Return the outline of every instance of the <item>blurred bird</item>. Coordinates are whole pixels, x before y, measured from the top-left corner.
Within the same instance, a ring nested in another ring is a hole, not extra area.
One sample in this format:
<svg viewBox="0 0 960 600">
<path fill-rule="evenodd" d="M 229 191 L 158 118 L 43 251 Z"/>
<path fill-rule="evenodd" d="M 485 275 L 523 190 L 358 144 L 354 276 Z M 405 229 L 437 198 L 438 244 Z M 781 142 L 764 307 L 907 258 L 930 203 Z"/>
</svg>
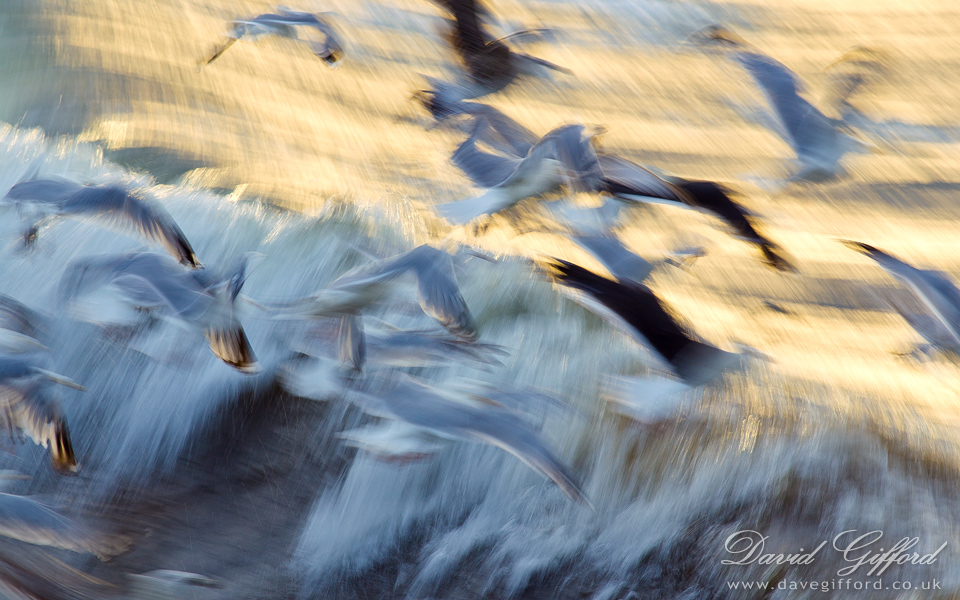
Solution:
<svg viewBox="0 0 960 600">
<path fill-rule="evenodd" d="M 865 255 L 873 260 L 910 290 L 935 318 L 939 328 L 925 319 L 906 319 L 921 335 L 936 345 L 952 350 L 960 348 L 960 292 L 947 274 L 937 271 L 918 269 L 873 246 L 858 242 L 845 240 L 840 242 L 852 249 Z"/>
<path fill-rule="evenodd" d="M 127 235 L 135 235 L 161 245 L 183 265 L 196 268 L 201 266 L 189 242 L 177 224 L 162 206 L 134 194 L 118 185 L 82 185 L 71 181 L 44 179 L 33 179 L 15 184 L 0 203 L 7 206 L 16 206 L 24 221 L 24 243 L 28 246 L 35 242 L 41 226 L 58 218 L 89 219 L 95 223 Z"/>
<path fill-rule="evenodd" d="M 208 65 L 218 58 L 235 43 L 242 38 L 253 40 L 272 35 L 300 40 L 300 29 L 310 29 L 322 36 L 320 40 L 303 39 L 310 47 L 312 52 L 324 61 L 330 67 L 336 66 L 343 57 L 343 48 L 338 36 L 331 26 L 321 16 L 329 13 L 312 13 L 297 11 L 284 7 L 279 7 L 277 14 L 262 14 L 249 19 L 232 21 L 232 31 L 228 34 L 229 40 L 203 64 Z"/>
<path fill-rule="evenodd" d="M 447 391 L 426 385 L 408 376 L 398 376 L 376 390 L 348 391 L 345 398 L 372 416 L 399 422 L 411 427 L 378 430 L 377 445 L 390 449 L 396 443 L 408 448 L 411 444 L 411 436 L 423 436 L 412 445 L 417 448 L 429 448 L 426 444 L 431 438 L 443 440 L 480 441 L 499 447 L 511 453 L 536 471 L 549 478 L 572 500 L 589 505 L 576 478 L 569 469 L 544 443 L 531 425 L 514 410 L 499 402 L 496 390 Z M 390 432 L 396 437 L 392 440 L 385 434 Z"/>
<path fill-rule="evenodd" d="M 479 186 L 488 188 L 486 193 L 480 197 L 436 206 L 435 210 L 449 222 L 460 225 L 484 215 L 493 214 L 512 206 L 524 199 L 553 192 L 563 185 L 575 190 L 586 190 L 591 188 L 601 176 L 595 154 L 589 140 L 596 133 L 579 124 L 562 126 L 551 131 L 532 144 L 522 158 L 515 155 L 495 155 L 479 151 L 475 144 L 489 124 L 485 117 L 478 117 L 472 135 L 454 152 L 453 161 Z"/>
<path fill-rule="evenodd" d="M 356 314 L 368 306 L 389 296 L 404 276 L 411 275 L 416 281 L 418 301 L 423 311 L 459 338 L 474 339 L 476 335 L 475 325 L 458 285 L 452 256 L 444 251 L 425 244 L 402 254 L 359 267 L 337 279 L 326 288 L 313 295 L 295 301 L 261 307 L 276 313 L 275 319 L 308 319 Z"/>
<path fill-rule="evenodd" d="M 717 183 L 656 175 L 650 170 L 625 159 L 596 151 L 592 140 L 604 131 L 595 127 L 590 131 L 581 125 L 569 125 L 555 129 L 539 140 L 525 128 L 494 108 L 474 103 L 461 103 L 467 113 L 473 115 L 476 121 L 472 134 L 454 152 L 453 161 L 476 184 L 487 187 L 493 186 L 487 195 L 477 199 L 442 205 L 437 209 L 445 216 L 450 213 L 455 217 L 478 216 L 512 204 L 515 197 L 528 190 L 512 182 L 521 163 L 531 156 L 534 148 L 542 148 L 536 156 L 548 156 L 558 161 L 563 169 L 564 182 L 575 190 L 605 193 L 630 202 L 661 203 L 699 210 L 716 216 L 729 226 L 737 237 L 759 248 L 767 265 L 780 271 L 797 272 L 795 268 L 782 249 L 763 234 L 753 222 L 755 218 L 747 210 L 732 199 L 730 190 Z M 550 191 L 558 185 L 555 180 L 542 178 L 538 190 Z M 482 152 L 476 145 L 481 139 L 497 153 Z M 606 204 L 604 210 L 615 214 L 619 209 L 619 204 Z"/>
<path fill-rule="evenodd" d="M 246 254 L 228 277 L 218 277 L 204 270 L 186 271 L 162 255 L 150 253 L 101 256 L 79 260 L 69 266 L 61 282 L 60 296 L 76 318 L 100 324 L 109 323 L 134 311 L 157 311 L 205 335 L 215 356 L 243 373 L 257 373 L 260 366 L 236 315 L 235 302 L 247 276 L 248 262 L 254 256 Z"/>
<path fill-rule="evenodd" d="M 455 21 L 454 28 L 450 36 L 450 43 L 463 64 L 468 80 L 462 88 L 471 90 L 461 98 L 473 98 L 501 90 L 522 75 L 539 77 L 553 71 L 571 74 L 569 70 L 539 58 L 514 51 L 504 42 L 512 38 L 538 34 L 535 30 L 521 31 L 495 40 L 482 26 L 482 13 L 489 14 L 478 0 L 442 0 L 437 2 L 451 13 Z"/>
<path fill-rule="evenodd" d="M 746 70 L 763 91 L 771 107 L 777 116 L 783 129 L 780 133 L 791 146 L 796 154 L 800 168 L 792 179 L 821 180 L 831 178 L 843 171 L 838 163 L 843 155 L 852 150 L 869 146 L 864 142 L 851 136 L 843 122 L 828 117 L 800 95 L 803 85 L 797 76 L 781 63 L 755 49 L 734 33 L 718 25 L 711 25 L 694 33 L 688 38 L 691 42 L 710 48 L 718 48 L 728 57 Z"/>
<path fill-rule="evenodd" d="M 724 351 L 693 339 L 677 322 L 657 296 L 645 285 L 628 280 L 614 281 L 591 272 L 575 264 L 553 258 L 547 265 L 553 276 L 560 284 L 583 293 L 573 298 L 654 352 L 669 365 L 669 370 L 691 387 L 711 381 L 725 371 L 740 365 L 742 355 Z"/>
</svg>

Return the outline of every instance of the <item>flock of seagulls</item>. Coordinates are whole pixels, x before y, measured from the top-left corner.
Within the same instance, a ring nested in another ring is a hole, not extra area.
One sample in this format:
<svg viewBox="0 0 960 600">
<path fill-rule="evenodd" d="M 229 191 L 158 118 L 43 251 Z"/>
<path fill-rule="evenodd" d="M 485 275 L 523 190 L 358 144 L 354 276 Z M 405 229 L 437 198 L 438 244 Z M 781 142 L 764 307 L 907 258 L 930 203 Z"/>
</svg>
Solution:
<svg viewBox="0 0 960 600">
<path fill-rule="evenodd" d="M 392 257 L 376 257 L 309 296 L 265 303 L 240 294 L 257 255 L 244 255 L 225 271 L 203 265 L 179 226 L 161 205 L 137 191 L 116 184 L 86 185 L 66 180 L 41 178 L 35 173 L 9 189 L 0 204 L 19 213 L 23 245 L 36 245 L 40 229 L 61 218 L 78 219 L 140 240 L 158 250 L 84 258 L 68 266 L 58 291 L 65 315 L 109 327 L 136 325 L 146 315 L 174 321 L 206 341 L 215 357 L 246 375 L 262 371 L 238 316 L 237 302 L 245 299 L 277 321 L 310 322 L 312 337 L 291 350 L 303 355 L 281 369 L 281 381 L 294 394 L 325 401 L 345 400 L 378 421 L 340 434 L 344 441 L 384 460 L 403 462 L 431 457 L 452 441 L 474 440 L 502 448 L 554 483 L 571 501 L 591 505 L 578 478 L 539 434 L 538 412 L 571 409 L 542 391 L 484 384 L 467 379 L 438 386 L 400 369 L 457 364 L 492 370 L 510 353 L 506 348 L 484 342 L 458 283 L 457 264 L 468 258 L 494 259 L 463 246 L 452 252 L 426 244 Z M 484 24 L 491 14 L 475 0 L 435 0 L 449 15 L 448 41 L 460 67 L 452 82 L 428 78 L 429 87 L 415 96 L 438 122 L 467 118 L 469 134 L 452 155 L 452 161 L 483 192 L 477 197 L 434 206 L 437 215 L 456 227 L 476 223 L 526 200 L 565 191 L 603 195 L 606 203 L 591 211 L 601 225 L 588 225 L 586 215 L 551 205 L 559 227 L 606 266 L 608 277 L 562 259 L 547 258 L 535 266 L 582 303 L 647 348 L 665 379 L 687 388 L 707 384 L 756 353 L 726 351 L 697 338 L 643 280 L 662 264 L 685 269 L 702 254 L 702 248 L 682 249 L 654 264 L 628 251 L 613 231 L 621 213 L 640 203 L 656 202 L 706 212 L 726 224 L 733 234 L 757 249 L 765 265 L 784 273 L 800 272 L 793 259 L 764 233 L 759 217 L 736 201 L 734 192 L 719 183 L 670 176 L 599 149 L 594 142 L 604 129 L 580 124 L 562 125 L 540 136 L 495 108 L 471 100 L 501 90 L 520 77 L 570 72 L 565 68 L 512 49 L 509 44 L 524 36 L 545 36 L 544 30 L 529 30 L 495 39 Z M 48 448 L 55 470 L 72 473 L 79 467 L 55 393 L 56 385 L 83 388 L 50 368 L 50 342 L 44 334 L 45 316 L 10 298 L 0 297 L 0 411 L 10 431 Z M 746 70 L 764 92 L 801 164 L 795 178 L 814 179 L 836 174 L 841 156 L 860 143 L 841 121 L 827 117 L 799 94 L 799 79 L 789 70 L 722 27 L 712 26 L 690 35 L 690 42 L 722 53 Z M 0 536 L 108 557 L 123 547 L 115 542 L 29 498 L 0 493 Z M 960 351 L 960 292 L 945 275 L 916 268 L 868 244 L 846 242 L 904 283 L 924 303 L 930 314 L 913 316 L 939 347 Z M 324 15 L 281 8 L 275 13 L 233 21 L 227 42 L 204 63 L 210 65 L 238 40 L 275 35 L 302 40 L 330 67 L 345 57 L 342 43 Z M 374 307 L 415 305 L 439 327 L 402 330 L 370 314 Z M 851 84 L 841 96 L 844 103 L 859 85 Z"/>
</svg>

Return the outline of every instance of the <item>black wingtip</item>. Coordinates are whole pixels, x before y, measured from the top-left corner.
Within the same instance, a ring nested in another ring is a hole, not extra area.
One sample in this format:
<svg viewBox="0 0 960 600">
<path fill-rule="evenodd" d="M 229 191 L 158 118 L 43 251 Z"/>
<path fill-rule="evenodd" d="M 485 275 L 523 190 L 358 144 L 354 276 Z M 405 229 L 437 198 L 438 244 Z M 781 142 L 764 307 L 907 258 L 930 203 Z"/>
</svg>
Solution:
<svg viewBox="0 0 960 600">
<path fill-rule="evenodd" d="M 77 475 L 78 465 L 74 452 L 68 428 L 66 422 L 61 419 L 56 422 L 54 437 L 50 442 L 50 449 L 51 463 L 54 469 L 59 473 L 65 475 Z"/>
<path fill-rule="evenodd" d="M 260 372 L 260 366 L 244 331 L 241 326 L 234 329 L 209 329 L 205 333 L 213 353 L 225 363 L 246 374 L 255 374 Z"/>
<path fill-rule="evenodd" d="M 863 243 L 850 240 L 841 240 L 839 242 L 849 248 L 866 255 L 871 256 L 874 254 L 883 252 L 873 246 Z"/>
<path fill-rule="evenodd" d="M 760 248 L 764 258 L 764 263 L 770 267 L 780 272 L 798 274 L 800 271 L 792 262 L 785 257 L 783 251 L 774 244 L 768 242 L 760 244 Z"/>
</svg>

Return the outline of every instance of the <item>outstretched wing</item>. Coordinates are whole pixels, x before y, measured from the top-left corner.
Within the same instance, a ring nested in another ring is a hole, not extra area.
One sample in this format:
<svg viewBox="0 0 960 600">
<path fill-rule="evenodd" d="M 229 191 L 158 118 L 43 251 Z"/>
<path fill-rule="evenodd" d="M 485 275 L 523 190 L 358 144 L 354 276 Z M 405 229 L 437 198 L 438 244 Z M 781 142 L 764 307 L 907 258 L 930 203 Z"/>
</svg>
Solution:
<svg viewBox="0 0 960 600">
<path fill-rule="evenodd" d="M 84 187 L 63 202 L 59 211 L 63 216 L 93 217 L 106 226 L 127 234 L 133 234 L 162 245 L 175 258 L 183 265 L 195 268 L 201 266 L 188 240 L 170 215 L 159 205 L 134 196 L 118 186 L 107 185 Z"/>
</svg>

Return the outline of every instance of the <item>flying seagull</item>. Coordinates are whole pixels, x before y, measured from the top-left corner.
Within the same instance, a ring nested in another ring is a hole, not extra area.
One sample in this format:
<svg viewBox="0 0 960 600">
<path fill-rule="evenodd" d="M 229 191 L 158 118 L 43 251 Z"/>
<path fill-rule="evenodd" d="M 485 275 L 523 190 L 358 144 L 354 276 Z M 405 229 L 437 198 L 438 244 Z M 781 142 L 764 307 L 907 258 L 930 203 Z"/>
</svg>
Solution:
<svg viewBox="0 0 960 600">
<path fill-rule="evenodd" d="M 334 66 L 343 58 L 343 48 L 338 36 L 331 26 L 321 16 L 326 13 L 317 14 L 292 10 L 281 6 L 276 13 L 262 14 L 248 19 L 236 20 L 231 23 L 232 29 L 228 36 L 228 41 L 203 64 L 208 65 L 218 58 L 236 42 L 242 38 L 252 40 L 271 35 L 301 40 L 300 33 L 302 29 L 309 29 L 319 34 L 320 40 L 302 39 L 310 46 L 311 50 L 329 66 Z"/>
<path fill-rule="evenodd" d="M 309 319 L 359 313 L 364 308 L 389 296 L 397 284 L 406 276 L 412 276 L 416 282 L 418 301 L 423 311 L 459 338 L 474 339 L 477 334 L 472 317 L 458 286 L 453 259 L 449 253 L 428 245 L 423 245 L 401 254 L 359 267 L 338 278 L 326 288 L 311 296 L 290 302 L 264 307 L 277 313 L 275 319 Z"/>
<path fill-rule="evenodd" d="M 733 199 L 731 190 L 717 183 L 659 176 L 648 169 L 618 156 L 596 152 L 592 141 L 603 129 L 594 128 L 591 132 L 581 125 L 568 125 L 554 130 L 539 140 L 525 128 L 496 109 L 476 103 L 460 103 L 461 111 L 474 117 L 476 121 L 472 134 L 458 148 L 452 157 L 454 162 L 476 185 L 491 188 L 487 194 L 477 199 L 442 205 L 437 209 L 445 216 L 474 217 L 509 205 L 519 193 L 511 195 L 502 192 L 522 189 L 514 181 L 522 163 L 529 160 L 534 148 L 545 148 L 538 154 L 548 156 L 560 163 L 563 182 L 577 190 L 608 194 L 629 202 L 662 203 L 706 212 L 722 220 L 737 237 L 755 246 L 761 251 L 765 264 L 780 271 L 795 272 L 795 268 L 782 249 L 763 234 L 753 215 Z M 559 185 L 556 179 L 541 178 L 537 192 L 550 191 Z M 495 149 L 495 153 L 482 151 L 476 145 L 481 141 Z M 519 177 L 522 183 L 532 179 Z"/>
<path fill-rule="evenodd" d="M 478 186 L 487 188 L 486 193 L 479 197 L 436 206 L 435 210 L 452 224 L 465 224 L 480 216 L 493 214 L 510 207 L 527 198 L 547 194 L 565 186 L 575 190 L 588 190 L 597 186 L 602 175 L 590 140 L 597 132 L 579 124 L 561 126 L 549 132 L 531 145 L 524 156 L 485 153 L 476 148 L 476 143 L 488 126 L 487 118 L 477 117 L 473 133 L 455 152 L 452 159 Z"/>
<path fill-rule="evenodd" d="M 453 30 L 450 36 L 450 43 L 461 61 L 469 81 L 463 88 L 471 90 L 461 98 L 471 98 L 499 91 L 511 83 L 519 76 L 541 76 L 552 71 L 570 74 L 569 70 L 542 59 L 512 50 L 506 42 L 517 37 L 540 34 L 532 30 L 517 32 L 495 40 L 483 27 L 481 12 L 486 12 L 479 0 L 444 0 L 436 3 L 447 9 L 455 21 Z"/>
<path fill-rule="evenodd" d="M 793 149 L 797 157 L 800 169 L 793 178 L 814 180 L 831 178 L 841 171 L 839 162 L 844 154 L 851 150 L 864 147 L 865 143 L 849 135 L 843 122 L 826 116 L 800 94 L 804 86 L 797 76 L 784 65 L 748 44 L 736 34 L 718 25 L 711 25 L 692 34 L 688 40 L 706 47 L 718 48 L 727 56 L 746 70 L 762 90 L 782 127 L 780 133 Z"/>
<path fill-rule="evenodd" d="M 871 245 L 853 241 L 842 241 L 843 244 L 873 260 L 911 291 L 917 297 L 936 319 L 941 327 L 935 328 L 948 334 L 954 348 L 960 348 L 960 292 L 947 274 L 937 271 L 918 269 Z M 924 337 L 929 337 L 927 332 L 932 324 L 928 324 L 922 330 L 918 329 Z"/>
<path fill-rule="evenodd" d="M 470 393 L 462 391 L 447 391 L 424 384 L 408 376 L 397 376 L 393 381 L 374 391 L 349 391 L 345 398 L 372 416 L 399 422 L 421 431 L 419 435 L 448 440 L 481 441 L 504 449 L 541 474 L 549 478 L 572 500 L 589 505 L 579 483 L 568 467 L 547 447 L 531 424 L 516 411 L 499 402 L 494 394 L 475 390 Z M 408 427 L 399 429 L 398 439 L 407 445 L 413 432 Z M 390 441 L 383 441 L 382 429 L 379 443 L 389 445 Z M 415 448 L 430 448 L 421 441 Z"/>
<path fill-rule="evenodd" d="M 709 381 L 739 364 L 741 355 L 724 351 L 696 340 L 682 328 L 654 292 L 643 284 L 627 280 L 613 281 L 567 261 L 553 259 L 548 265 L 557 281 L 563 285 L 586 294 L 575 298 L 582 304 L 630 335 L 642 345 L 652 350 L 668 364 L 671 371 L 690 386 L 696 386 Z"/>
<path fill-rule="evenodd" d="M 47 179 L 33 179 L 18 183 L 9 190 L 1 204 L 16 206 L 24 220 L 24 243 L 29 245 L 35 242 L 41 226 L 58 218 L 89 219 L 100 225 L 127 235 L 134 235 L 161 245 L 183 265 L 196 268 L 201 266 L 189 242 L 177 224 L 164 208 L 117 185 L 82 185 L 71 181 Z"/>
<path fill-rule="evenodd" d="M 151 253 L 100 256 L 76 261 L 67 269 L 61 282 L 60 296 L 76 318 L 96 323 L 109 323 L 125 310 L 156 310 L 202 333 L 207 339 L 214 354 L 224 362 L 244 373 L 257 373 L 259 365 L 235 310 L 235 301 L 246 278 L 248 256 L 243 257 L 230 277 L 219 278 L 203 270 L 186 271 L 162 255 Z"/>
</svg>

